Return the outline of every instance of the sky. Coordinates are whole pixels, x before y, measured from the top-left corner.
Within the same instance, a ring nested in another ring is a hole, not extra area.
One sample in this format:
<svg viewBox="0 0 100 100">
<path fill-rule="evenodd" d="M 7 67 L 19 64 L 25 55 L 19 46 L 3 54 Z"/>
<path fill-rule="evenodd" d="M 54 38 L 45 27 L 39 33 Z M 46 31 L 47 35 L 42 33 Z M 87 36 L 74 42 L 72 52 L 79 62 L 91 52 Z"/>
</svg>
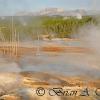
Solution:
<svg viewBox="0 0 100 100">
<path fill-rule="evenodd" d="M 34 12 L 39 11 L 41 10 L 49 7 L 50 8 L 62 8 L 66 10 L 82 9 L 87 9 L 85 10 L 90 9 L 92 9 L 92 7 L 96 2 L 97 0 L 0 0 L 0 15 L 6 15 L 17 14 L 15 13 L 23 11 L 28 12 Z M 98 0 L 99 2 L 100 0 Z M 95 2 L 92 2 L 93 1 Z M 99 3 L 100 5 L 100 2 Z"/>
</svg>

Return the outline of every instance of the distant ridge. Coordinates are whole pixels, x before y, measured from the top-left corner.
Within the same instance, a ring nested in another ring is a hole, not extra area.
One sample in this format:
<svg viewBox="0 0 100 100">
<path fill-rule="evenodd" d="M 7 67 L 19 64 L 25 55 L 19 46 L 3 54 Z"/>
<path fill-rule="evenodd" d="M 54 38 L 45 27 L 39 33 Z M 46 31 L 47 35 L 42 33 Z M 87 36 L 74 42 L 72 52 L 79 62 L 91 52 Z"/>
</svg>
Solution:
<svg viewBox="0 0 100 100">
<path fill-rule="evenodd" d="M 61 8 L 46 8 L 37 12 L 28 12 L 24 11 L 18 12 L 14 15 L 17 16 L 57 16 L 55 15 L 64 16 L 76 16 L 78 14 L 83 15 L 81 16 L 92 15 L 100 15 L 100 11 L 98 10 L 86 10 L 82 9 L 72 10 L 65 10 Z"/>
</svg>

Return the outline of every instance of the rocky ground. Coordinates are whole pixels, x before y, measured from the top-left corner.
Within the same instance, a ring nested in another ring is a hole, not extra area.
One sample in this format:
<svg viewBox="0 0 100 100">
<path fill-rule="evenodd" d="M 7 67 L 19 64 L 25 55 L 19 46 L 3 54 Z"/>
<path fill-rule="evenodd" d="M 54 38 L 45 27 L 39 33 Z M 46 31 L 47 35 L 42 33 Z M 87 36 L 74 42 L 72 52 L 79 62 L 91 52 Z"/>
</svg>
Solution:
<svg viewBox="0 0 100 100">
<path fill-rule="evenodd" d="M 99 100 L 100 98 L 100 96 L 98 96 L 94 93 L 95 89 L 100 87 L 100 79 L 92 79 L 88 77 L 66 77 L 58 75 L 53 75 L 45 73 L 29 72 L 22 72 L 20 73 L 0 73 L 0 100 L 86 100 Z M 59 93 L 58 92 L 58 96 L 56 93 L 55 95 L 53 91 L 50 92 L 50 95 L 48 91 L 51 89 L 52 90 L 54 88 L 62 88 L 62 89 L 63 94 L 66 89 L 77 90 L 78 90 L 78 94 L 77 95 L 73 94 L 69 91 L 69 93 L 72 95 L 64 94 L 63 95 Z M 36 92 L 37 88 L 38 88 L 41 87 L 44 89 L 45 89 L 45 93 L 42 97 L 41 95 L 40 97 L 41 93 L 44 93 L 43 90 Z M 88 97 L 87 92 L 82 93 L 81 90 L 86 90 L 87 87 L 89 89 L 88 93 L 90 93 Z M 79 94 L 81 93 L 85 95 L 86 96 L 80 96 Z M 100 94 L 100 90 L 98 90 L 98 95 Z M 39 92 L 40 94 L 40 95 L 38 94 Z M 87 84 L 86 82 L 87 80 Z M 54 96 L 51 96 L 52 95 Z"/>
</svg>

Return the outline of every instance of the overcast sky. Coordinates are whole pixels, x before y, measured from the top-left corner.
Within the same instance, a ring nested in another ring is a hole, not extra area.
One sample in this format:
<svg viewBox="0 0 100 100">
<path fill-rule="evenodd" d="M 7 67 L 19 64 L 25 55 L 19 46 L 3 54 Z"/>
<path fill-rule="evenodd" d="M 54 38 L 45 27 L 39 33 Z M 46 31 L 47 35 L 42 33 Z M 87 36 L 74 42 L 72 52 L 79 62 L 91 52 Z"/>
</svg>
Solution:
<svg viewBox="0 0 100 100">
<path fill-rule="evenodd" d="M 65 10 L 76 9 L 92 9 L 92 7 L 96 7 L 97 6 L 96 3 L 100 6 L 100 2 L 96 2 L 99 1 L 100 1 L 100 0 L 0 0 L 0 15 L 9 15 L 14 14 L 18 12 L 25 11 L 38 11 L 45 8 L 51 7 L 64 8 Z M 96 8 L 99 9 L 99 8 L 100 7 Z"/>
</svg>

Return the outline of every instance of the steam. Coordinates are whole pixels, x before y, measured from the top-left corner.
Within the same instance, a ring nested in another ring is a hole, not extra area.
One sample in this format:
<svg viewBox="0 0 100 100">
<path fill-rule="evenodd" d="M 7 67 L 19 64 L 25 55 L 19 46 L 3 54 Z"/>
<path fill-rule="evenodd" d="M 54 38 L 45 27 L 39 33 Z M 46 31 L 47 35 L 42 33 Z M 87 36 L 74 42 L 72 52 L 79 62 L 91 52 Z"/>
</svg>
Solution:
<svg viewBox="0 0 100 100">
<path fill-rule="evenodd" d="M 85 46 L 92 49 L 94 51 L 92 52 L 96 52 L 94 53 L 98 55 L 99 54 L 100 56 L 100 30 L 99 26 L 89 25 L 84 27 L 80 30 L 81 35 L 80 33 L 80 38 L 84 43 Z"/>
<path fill-rule="evenodd" d="M 15 74 L 11 73 L 6 73 L 2 72 L 4 73 L 0 73 L 0 82 L 1 80 L 0 85 L 0 96 L 5 95 L 16 89 L 18 89 L 20 87 L 21 77 L 20 75 L 13 73 Z"/>
<path fill-rule="evenodd" d="M 83 27 L 79 30 L 80 35 L 79 36 L 80 39 L 83 43 L 85 48 L 87 48 L 91 51 L 86 55 L 86 59 L 88 57 L 89 58 L 88 61 L 89 59 L 88 64 L 89 62 L 91 66 L 90 68 L 92 68 L 92 67 L 95 68 L 95 69 L 100 71 L 100 63 L 99 65 L 100 59 L 100 29 L 98 24 L 98 26 L 92 25 L 88 25 Z"/>
</svg>

